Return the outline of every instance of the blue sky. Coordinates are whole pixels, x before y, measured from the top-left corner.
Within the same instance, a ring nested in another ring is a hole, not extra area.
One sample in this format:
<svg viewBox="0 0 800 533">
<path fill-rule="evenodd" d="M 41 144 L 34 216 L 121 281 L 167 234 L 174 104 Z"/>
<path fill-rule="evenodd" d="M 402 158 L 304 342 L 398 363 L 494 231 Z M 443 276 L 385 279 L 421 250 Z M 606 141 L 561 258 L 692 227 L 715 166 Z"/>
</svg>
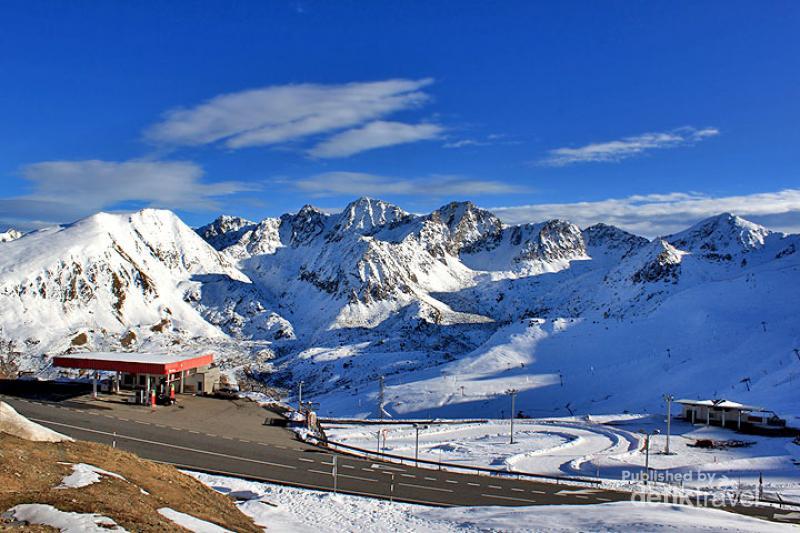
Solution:
<svg viewBox="0 0 800 533">
<path fill-rule="evenodd" d="M 97 211 L 157 206 L 174 209 L 191 225 L 199 225 L 223 212 L 257 219 L 299 209 L 305 202 L 334 210 L 363 194 L 389 200 L 413 212 L 428 211 L 448 201 L 469 199 L 515 223 L 559 216 L 583 225 L 603 220 L 652 236 L 722 211 L 733 211 L 781 230 L 800 230 L 800 36 L 800 4 L 793 2 L 134 2 L 5 2 L 0 23 L 0 141 L 4 147 L 0 161 L 0 224 L 27 228 L 70 221 Z"/>
</svg>

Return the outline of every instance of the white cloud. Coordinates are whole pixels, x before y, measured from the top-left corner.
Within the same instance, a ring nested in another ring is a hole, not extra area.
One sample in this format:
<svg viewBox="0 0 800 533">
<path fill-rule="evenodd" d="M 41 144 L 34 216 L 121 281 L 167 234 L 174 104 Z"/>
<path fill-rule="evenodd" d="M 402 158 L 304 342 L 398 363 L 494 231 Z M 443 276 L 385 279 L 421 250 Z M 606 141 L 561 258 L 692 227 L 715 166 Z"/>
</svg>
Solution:
<svg viewBox="0 0 800 533">
<path fill-rule="evenodd" d="M 273 86 L 220 95 L 192 108 L 168 110 L 162 121 L 149 128 L 145 133 L 146 138 L 155 143 L 176 146 L 193 146 L 217 143 L 233 148 L 279 144 L 356 126 L 375 120 L 401 110 L 418 107 L 430 99 L 421 89 L 432 83 L 433 79 L 408 80 L 404 78 L 384 81 L 335 85 L 303 84 Z"/>
<path fill-rule="evenodd" d="M 38 224 L 71 221 L 86 215 L 127 202 L 141 203 L 148 206 L 195 211 L 206 211 L 219 209 L 218 198 L 237 193 L 257 189 L 251 184 L 231 181 L 210 183 L 202 182 L 203 170 L 199 165 L 184 161 L 121 161 L 82 160 L 40 162 L 23 167 L 21 176 L 32 185 L 32 193 L 23 196 L 0 198 L 0 219 Z"/>
<path fill-rule="evenodd" d="M 500 144 L 505 145 L 520 144 L 520 141 L 507 139 L 507 136 L 503 134 L 488 134 L 484 139 L 468 138 L 454 140 L 450 140 L 443 145 L 444 148 L 452 149 L 456 149 L 468 147 L 480 147 L 496 145 Z"/>
<path fill-rule="evenodd" d="M 498 194 L 518 192 L 519 188 L 501 182 L 476 180 L 458 176 L 450 176 L 434 175 L 423 178 L 403 179 L 356 172 L 328 172 L 302 179 L 284 181 L 291 184 L 296 188 L 317 197 L 344 195 L 348 196 L 359 195 L 380 196 L 384 195 L 429 196 L 437 197 L 450 196 L 464 197 L 465 195 Z"/>
<path fill-rule="evenodd" d="M 443 132 L 443 128 L 439 125 L 427 123 L 415 124 L 407 124 L 398 122 L 380 121 L 375 121 L 358 128 L 348 130 L 335 135 L 312 148 L 308 153 L 314 157 L 323 158 L 346 157 L 360 152 L 377 148 L 437 138 Z"/>
<path fill-rule="evenodd" d="M 540 165 L 558 167 L 579 163 L 594 162 L 615 162 L 639 155 L 649 150 L 669 148 L 690 145 L 719 134 L 719 130 L 712 128 L 697 129 L 692 127 L 684 127 L 665 132 L 646 133 L 611 141 L 594 143 L 575 148 L 564 147 L 550 150 L 547 157 L 539 161 Z"/>
<path fill-rule="evenodd" d="M 619 199 L 608 199 L 598 201 L 504 207 L 490 209 L 506 223 L 515 224 L 558 218 L 569 220 L 583 227 L 602 222 L 613 225 L 650 238 L 679 231 L 700 220 L 724 212 L 731 212 L 781 231 L 800 232 L 800 189 L 788 189 L 777 192 L 758 193 L 747 195 L 714 197 L 698 193 L 681 193 L 637 195 Z"/>
</svg>

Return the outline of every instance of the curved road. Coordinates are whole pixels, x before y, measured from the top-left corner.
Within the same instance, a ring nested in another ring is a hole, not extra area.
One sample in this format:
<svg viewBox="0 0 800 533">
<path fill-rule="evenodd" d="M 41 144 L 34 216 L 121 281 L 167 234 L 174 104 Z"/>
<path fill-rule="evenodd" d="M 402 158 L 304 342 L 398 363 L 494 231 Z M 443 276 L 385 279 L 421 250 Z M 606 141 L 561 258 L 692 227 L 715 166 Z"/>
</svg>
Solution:
<svg viewBox="0 0 800 533">
<path fill-rule="evenodd" d="M 182 397 L 180 407 L 160 407 L 154 413 L 143 407 L 80 398 L 51 402 L 0 395 L 21 414 L 41 424 L 74 438 L 112 445 L 145 458 L 171 464 L 182 468 L 327 491 L 334 490 L 334 457 L 336 464 L 336 489 L 341 492 L 405 502 L 443 506 L 466 505 L 502 505 L 591 504 L 630 500 L 631 494 L 596 488 L 523 480 L 506 477 L 454 473 L 363 459 L 333 452 L 300 442 L 286 429 L 265 424 L 272 415 L 251 402 Z M 742 508 L 728 509 L 773 520 L 797 521 L 790 512 L 767 508 Z"/>
</svg>

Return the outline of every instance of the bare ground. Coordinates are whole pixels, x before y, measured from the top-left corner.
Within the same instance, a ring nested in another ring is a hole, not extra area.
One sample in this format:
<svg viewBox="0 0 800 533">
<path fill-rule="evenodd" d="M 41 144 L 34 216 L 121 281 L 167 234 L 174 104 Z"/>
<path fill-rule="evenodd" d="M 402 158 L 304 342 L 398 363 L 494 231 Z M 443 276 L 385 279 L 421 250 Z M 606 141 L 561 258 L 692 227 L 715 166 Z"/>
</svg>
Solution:
<svg viewBox="0 0 800 533">
<path fill-rule="evenodd" d="M 160 515 L 157 510 L 163 507 L 168 507 L 236 532 L 255 532 L 262 531 L 249 518 L 239 511 L 231 499 L 216 492 L 174 468 L 142 459 L 135 455 L 103 445 L 85 442 L 43 443 L 26 441 L 6 434 L 0 434 L 0 515 L 17 504 L 32 503 L 49 504 L 64 512 L 94 513 L 110 517 L 128 531 L 156 532 L 185 530 Z M 86 463 L 123 476 L 126 481 L 103 475 L 100 482 L 79 489 L 56 489 L 64 477 L 72 472 L 71 464 Z M 0 519 L 0 531 L 53 531 L 53 529 L 34 526 L 16 526 Z"/>
</svg>

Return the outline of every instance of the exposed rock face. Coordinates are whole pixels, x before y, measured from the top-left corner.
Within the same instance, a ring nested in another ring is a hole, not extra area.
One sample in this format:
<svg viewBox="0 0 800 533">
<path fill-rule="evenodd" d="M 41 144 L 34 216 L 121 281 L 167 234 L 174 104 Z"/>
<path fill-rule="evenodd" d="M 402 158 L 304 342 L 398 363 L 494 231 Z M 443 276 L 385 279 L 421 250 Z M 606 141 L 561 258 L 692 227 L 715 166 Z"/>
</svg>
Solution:
<svg viewBox="0 0 800 533">
<path fill-rule="evenodd" d="M 193 232 L 171 213 L 149 209 L 129 215 L 99 214 L 67 226 L 44 229 L 3 244 L 0 256 L 0 349 L 36 369 L 46 364 L 41 354 L 100 349 L 134 350 L 223 344 L 238 354 L 272 349 L 297 354 L 319 342 L 376 342 L 398 337 L 397 349 L 439 354 L 449 360 L 470 350 L 500 324 L 522 319 L 602 320 L 646 316 L 673 295 L 708 282 L 726 280 L 779 260 L 783 270 L 800 260 L 798 237 L 776 234 L 737 217 L 723 215 L 703 221 L 683 232 L 653 242 L 602 223 L 582 230 L 562 219 L 505 227 L 495 215 L 468 202 L 451 202 L 426 215 L 414 215 L 379 199 L 360 198 L 335 215 L 305 205 L 299 212 L 256 222 L 226 215 Z"/>
</svg>

